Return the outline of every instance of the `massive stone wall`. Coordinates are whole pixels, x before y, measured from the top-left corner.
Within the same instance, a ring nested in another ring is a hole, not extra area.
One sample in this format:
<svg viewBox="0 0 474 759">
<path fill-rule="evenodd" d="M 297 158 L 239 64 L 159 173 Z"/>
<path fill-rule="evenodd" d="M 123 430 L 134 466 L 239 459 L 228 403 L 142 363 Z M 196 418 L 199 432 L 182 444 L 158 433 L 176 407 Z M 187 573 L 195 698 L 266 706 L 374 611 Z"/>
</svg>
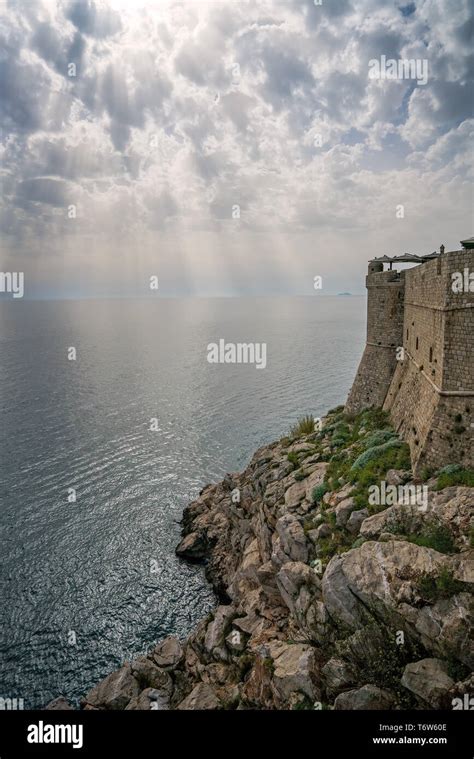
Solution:
<svg viewBox="0 0 474 759">
<path fill-rule="evenodd" d="M 399 315 L 392 299 L 386 297 L 386 287 L 396 272 L 369 272 L 367 283 L 369 289 L 367 345 L 346 406 L 346 412 L 355 413 L 369 406 L 380 406 L 389 411 L 395 427 L 410 446 L 414 470 L 418 473 L 424 468 L 433 469 L 451 462 L 473 468 L 474 417 L 474 292 L 469 291 L 469 274 L 474 271 L 474 254 L 472 250 L 451 252 L 406 271 L 399 281 L 401 289 L 404 283 L 403 324 L 399 324 Z M 464 282 L 460 292 L 453 288 L 453 276 L 457 272 Z M 389 325 L 391 310 L 394 314 L 393 323 Z M 403 345 L 403 352 L 396 349 Z"/>
<path fill-rule="evenodd" d="M 464 274 L 464 269 L 473 270 L 474 253 L 466 250 L 447 253 L 406 272 L 405 307 L 403 334 L 404 359 L 397 366 L 383 406 L 390 414 L 395 427 L 410 446 L 414 468 L 417 473 L 424 467 L 433 469 L 453 462 L 468 467 L 473 467 L 474 429 L 471 424 L 474 420 L 474 293 L 470 293 L 468 287 L 460 292 L 454 292 L 452 275 L 456 273 Z"/>
<path fill-rule="evenodd" d="M 354 382 L 346 404 L 346 413 L 357 413 L 366 408 L 382 407 L 396 367 L 396 347 L 401 345 L 404 311 L 404 272 L 389 271 L 385 272 L 381 271 L 375 266 L 370 266 L 366 281 L 368 291 L 367 312 L 367 338 L 365 350 Z"/>
</svg>

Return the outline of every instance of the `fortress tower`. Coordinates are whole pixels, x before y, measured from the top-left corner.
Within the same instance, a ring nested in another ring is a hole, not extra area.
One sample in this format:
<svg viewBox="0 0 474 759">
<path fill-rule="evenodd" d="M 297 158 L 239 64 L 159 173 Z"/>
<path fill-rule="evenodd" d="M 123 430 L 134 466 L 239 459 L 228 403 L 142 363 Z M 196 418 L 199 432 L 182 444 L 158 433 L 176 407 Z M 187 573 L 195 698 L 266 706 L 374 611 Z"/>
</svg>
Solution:
<svg viewBox="0 0 474 759">
<path fill-rule="evenodd" d="M 410 446 L 414 473 L 420 473 L 423 468 L 436 469 L 450 462 L 474 469 L 474 249 L 466 249 L 419 258 L 414 256 L 381 259 L 371 262 L 367 278 L 368 296 L 367 344 L 346 405 L 346 412 L 354 414 L 368 407 L 382 407 L 389 412 L 396 430 Z M 392 264 L 397 261 L 421 263 L 416 267 L 400 272 L 382 270 L 385 262 Z"/>
<path fill-rule="evenodd" d="M 346 404 L 346 412 L 353 415 L 367 408 L 383 406 L 397 364 L 396 350 L 402 343 L 404 308 L 405 272 L 385 271 L 383 261 L 374 261 L 369 264 L 366 285 L 368 290 L 367 311 L 367 334 L 366 345 L 360 365 Z"/>
</svg>

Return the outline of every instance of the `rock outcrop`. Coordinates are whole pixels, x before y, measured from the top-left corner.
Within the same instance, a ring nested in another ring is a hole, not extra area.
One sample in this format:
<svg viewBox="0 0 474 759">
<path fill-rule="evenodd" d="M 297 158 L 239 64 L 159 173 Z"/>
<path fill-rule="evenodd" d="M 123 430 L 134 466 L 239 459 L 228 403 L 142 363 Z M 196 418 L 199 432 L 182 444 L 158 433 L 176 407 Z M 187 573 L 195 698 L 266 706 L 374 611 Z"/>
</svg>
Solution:
<svg viewBox="0 0 474 759">
<path fill-rule="evenodd" d="M 468 537 L 474 502 L 474 488 L 454 485 L 438 491 L 436 478 L 430 479 L 428 506 L 370 506 L 367 485 L 382 480 L 404 484 L 410 476 L 405 451 L 386 442 L 395 438 L 380 412 L 366 412 L 349 421 L 339 409 L 329 414 L 321 431 L 286 438 L 257 450 L 245 472 L 228 474 L 222 483 L 208 486 L 183 512 L 183 537 L 177 549 L 177 555 L 192 562 L 203 561 L 219 602 L 213 614 L 203 620 L 184 642 L 170 636 L 149 652 L 111 674 L 83 698 L 83 709 L 364 709 L 447 708 L 453 695 L 461 693 L 474 662 L 474 653 L 469 637 L 472 608 L 472 555 Z M 378 443 L 381 450 L 379 458 L 371 454 Z"/>
</svg>

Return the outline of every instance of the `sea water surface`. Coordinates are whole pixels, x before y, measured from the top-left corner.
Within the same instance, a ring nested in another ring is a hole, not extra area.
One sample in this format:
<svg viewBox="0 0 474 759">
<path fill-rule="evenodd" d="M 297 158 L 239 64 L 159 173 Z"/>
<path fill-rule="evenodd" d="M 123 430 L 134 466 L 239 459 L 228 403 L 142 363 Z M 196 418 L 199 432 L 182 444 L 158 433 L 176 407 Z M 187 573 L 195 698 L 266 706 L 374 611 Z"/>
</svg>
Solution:
<svg viewBox="0 0 474 759">
<path fill-rule="evenodd" d="M 23 698 L 25 708 L 39 707 L 61 694 L 75 702 L 110 671 L 170 633 L 185 636 L 216 602 L 200 568 L 178 560 L 173 552 L 180 536 L 179 522 L 184 506 L 207 484 L 245 466 L 256 448 L 284 435 L 299 416 L 309 413 L 319 416 L 346 399 L 362 350 L 365 330 L 365 297 L 300 297 L 30 302 L 15 300 L 0 301 L 0 525 L 2 537 L 2 620 L 0 697 Z M 266 342 L 268 366 L 260 370 L 251 365 L 216 365 L 207 363 L 207 345 L 222 338 L 229 342 Z M 69 348 L 76 348 L 76 360 L 68 360 Z"/>
</svg>

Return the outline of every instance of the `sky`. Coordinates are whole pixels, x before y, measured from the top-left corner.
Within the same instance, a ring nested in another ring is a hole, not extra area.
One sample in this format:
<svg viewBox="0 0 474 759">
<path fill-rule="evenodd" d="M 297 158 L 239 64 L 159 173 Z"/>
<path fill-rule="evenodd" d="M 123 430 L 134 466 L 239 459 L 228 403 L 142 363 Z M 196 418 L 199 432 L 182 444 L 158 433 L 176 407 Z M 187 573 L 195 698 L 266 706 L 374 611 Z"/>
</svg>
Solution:
<svg viewBox="0 0 474 759">
<path fill-rule="evenodd" d="M 0 271 L 24 272 L 26 297 L 315 295 L 314 277 L 322 277 L 321 295 L 342 292 L 363 293 L 368 258 L 382 254 L 429 253 L 444 244 L 448 250 L 460 249 L 459 240 L 472 236 L 473 56 L 472 22 L 468 0 L 420 0 L 400 3 L 389 0 L 263 0 L 187 1 L 95 0 L 15 0 L 0 3 L 0 178 Z M 383 59 L 425 61 L 429 79 L 370 77 L 371 62 Z"/>
</svg>

